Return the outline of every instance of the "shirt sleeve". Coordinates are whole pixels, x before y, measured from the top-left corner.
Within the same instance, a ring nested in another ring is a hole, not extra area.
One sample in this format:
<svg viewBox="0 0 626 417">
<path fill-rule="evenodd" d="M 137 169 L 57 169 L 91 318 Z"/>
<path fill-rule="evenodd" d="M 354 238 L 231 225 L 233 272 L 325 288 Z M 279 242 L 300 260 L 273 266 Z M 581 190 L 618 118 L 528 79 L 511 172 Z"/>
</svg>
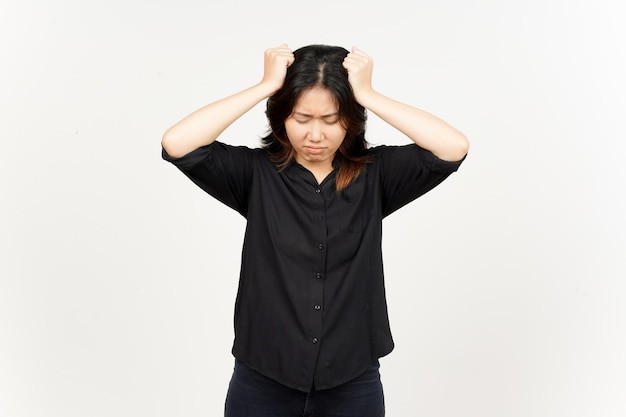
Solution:
<svg viewBox="0 0 626 417">
<path fill-rule="evenodd" d="M 433 189 L 459 168 L 465 157 L 459 161 L 445 161 L 439 158 L 429 151 L 414 144 L 400 146 L 380 146 L 373 148 L 378 160 L 383 199 L 382 203 L 383 217 L 388 215 Z"/>
<path fill-rule="evenodd" d="M 221 202 L 237 211 L 245 217 L 247 214 L 249 185 L 252 174 L 255 151 L 244 146 L 234 146 L 215 141 L 211 144 L 199 148 L 179 158 L 172 157 L 162 148 L 162 158 L 174 165 L 203 190 Z"/>
</svg>

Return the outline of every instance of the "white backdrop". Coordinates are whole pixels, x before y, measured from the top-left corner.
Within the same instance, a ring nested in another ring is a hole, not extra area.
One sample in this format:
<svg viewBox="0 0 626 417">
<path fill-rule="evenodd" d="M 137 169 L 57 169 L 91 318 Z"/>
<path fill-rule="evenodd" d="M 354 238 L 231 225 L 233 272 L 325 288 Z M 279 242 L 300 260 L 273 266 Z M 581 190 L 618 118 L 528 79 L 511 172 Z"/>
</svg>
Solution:
<svg viewBox="0 0 626 417">
<path fill-rule="evenodd" d="M 160 156 L 160 138 L 166 128 L 197 107 L 251 85 L 261 78 L 263 50 L 286 41 L 293 49 L 313 42 L 360 47 L 375 58 L 374 85 L 380 92 L 438 114 L 464 132 L 471 139 L 471 153 L 462 168 L 438 188 L 385 220 L 384 252 L 391 321 L 397 348 L 381 362 L 388 416 L 567 417 L 623 417 L 626 413 L 626 264 L 625 175 L 620 163 L 626 150 L 625 15 L 618 0 L 434 1 L 210 1 L 188 0 L 147 2 L 112 0 L 107 2 L 2 0 L 0 14 L 0 417 L 220 416 L 232 367 L 232 320 L 244 220 L 203 193 Z M 266 127 L 262 103 L 225 132 L 222 141 L 255 146 Z M 373 143 L 407 143 L 405 139 L 371 115 L 367 137 Z"/>
</svg>

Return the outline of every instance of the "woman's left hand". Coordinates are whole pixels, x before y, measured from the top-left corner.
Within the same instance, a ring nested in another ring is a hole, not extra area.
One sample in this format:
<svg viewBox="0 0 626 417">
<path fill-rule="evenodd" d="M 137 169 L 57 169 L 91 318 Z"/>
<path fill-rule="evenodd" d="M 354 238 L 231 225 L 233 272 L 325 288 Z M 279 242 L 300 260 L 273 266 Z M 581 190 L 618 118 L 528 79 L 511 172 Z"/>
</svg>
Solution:
<svg viewBox="0 0 626 417">
<path fill-rule="evenodd" d="M 355 47 L 353 47 L 351 52 L 346 56 L 343 62 L 343 66 L 346 70 L 348 74 L 348 79 L 354 93 L 356 99 L 359 104 L 364 105 L 365 97 L 369 94 L 373 92 L 372 82 L 373 64 L 373 59 L 363 51 Z"/>
</svg>

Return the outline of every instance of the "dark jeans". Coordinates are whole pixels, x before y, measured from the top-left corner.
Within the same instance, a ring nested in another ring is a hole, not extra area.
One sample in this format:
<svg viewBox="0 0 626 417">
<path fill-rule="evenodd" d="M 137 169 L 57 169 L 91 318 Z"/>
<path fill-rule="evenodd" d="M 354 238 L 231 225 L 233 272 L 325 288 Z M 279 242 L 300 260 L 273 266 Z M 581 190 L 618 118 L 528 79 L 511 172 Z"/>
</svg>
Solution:
<svg viewBox="0 0 626 417">
<path fill-rule="evenodd" d="M 301 417 L 305 416 L 316 417 L 381 417 L 385 415 L 383 391 L 377 362 L 360 376 L 345 384 L 334 388 L 307 393 L 292 389 L 260 374 L 240 362 L 236 361 L 225 404 L 225 417 Z"/>
</svg>

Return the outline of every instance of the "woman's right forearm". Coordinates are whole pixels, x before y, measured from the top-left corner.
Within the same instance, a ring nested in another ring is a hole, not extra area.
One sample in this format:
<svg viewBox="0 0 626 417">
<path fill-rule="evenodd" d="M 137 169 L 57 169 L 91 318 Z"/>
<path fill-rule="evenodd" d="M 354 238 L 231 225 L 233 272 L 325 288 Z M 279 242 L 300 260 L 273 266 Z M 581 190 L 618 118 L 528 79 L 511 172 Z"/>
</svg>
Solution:
<svg viewBox="0 0 626 417">
<path fill-rule="evenodd" d="M 287 69 L 294 60 L 293 53 L 285 43 L 277 47 L 268 49 L 264 52 L 264 73 L 261 82 L 240 92 L 202 107 L 180 121 L 167 130 L 162 139 L 162 146 L 171 157 L 181 157 L 198 148 L 212 143 L 231 124 L 261 101 L 269 97 L 281 87 L 284 81 Z"/>
<path fill-rule="evenodd" d="M 247 89 L 202 107 L 181 120 L 168 129 L 163 136 L 161 143 L 166 152 L 173 157 L 181 157 L 198 148 L 214 142 L 221 133 L 235 121 L 261 101 L 273 93 L 275 89 L 262 82 Z"/>
</svg>

